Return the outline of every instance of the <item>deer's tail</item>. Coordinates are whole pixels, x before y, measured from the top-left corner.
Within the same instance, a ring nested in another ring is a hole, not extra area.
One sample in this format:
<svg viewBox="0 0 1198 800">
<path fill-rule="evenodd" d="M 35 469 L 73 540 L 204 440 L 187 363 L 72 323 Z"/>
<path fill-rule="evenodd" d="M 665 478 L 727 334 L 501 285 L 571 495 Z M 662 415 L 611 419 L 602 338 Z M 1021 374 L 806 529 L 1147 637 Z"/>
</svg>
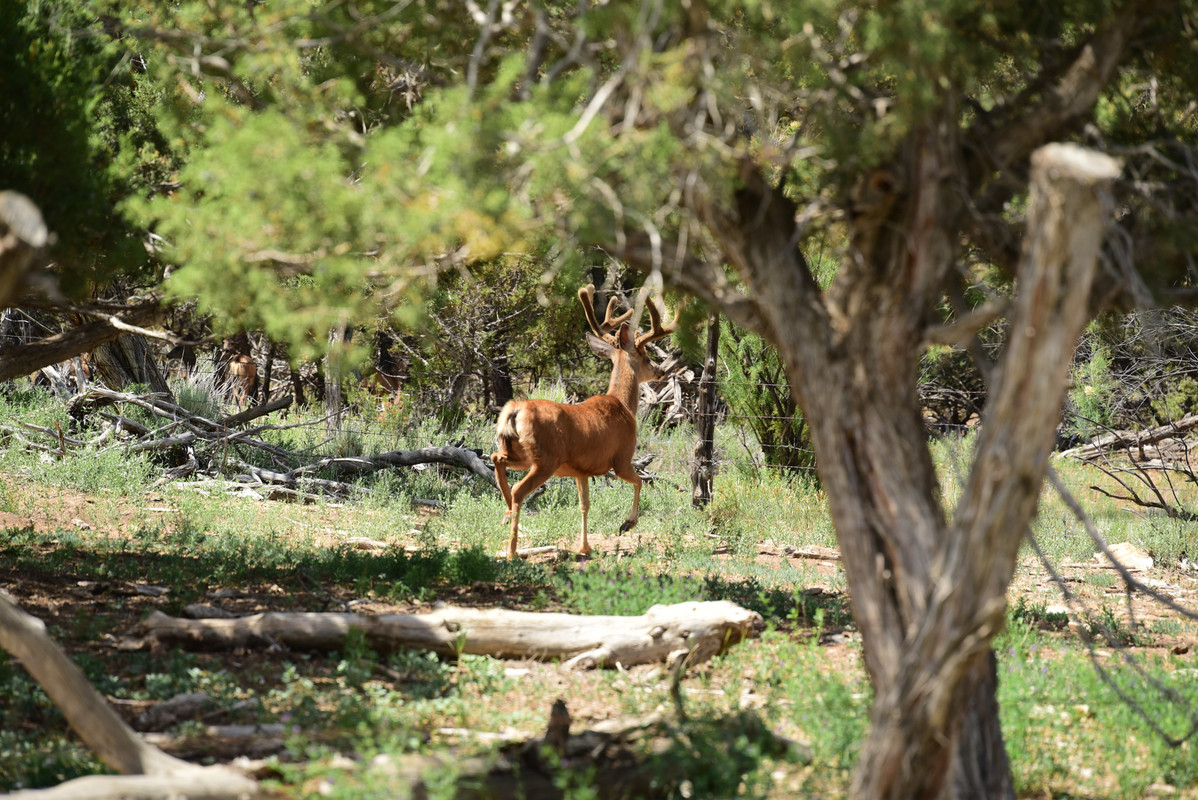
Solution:
<svg viewBox="0 0 1198 800">
<path fill-rule="evenodd" d="M 497 439 L 501 445 L 514 441 L 518 438 L 518 433 L 516 427 L 516 423 L 519 407 L 515 402 L 508 402 L 502 409 L 499 416 L 496 429 L 497 433 Z"/>
</svg>

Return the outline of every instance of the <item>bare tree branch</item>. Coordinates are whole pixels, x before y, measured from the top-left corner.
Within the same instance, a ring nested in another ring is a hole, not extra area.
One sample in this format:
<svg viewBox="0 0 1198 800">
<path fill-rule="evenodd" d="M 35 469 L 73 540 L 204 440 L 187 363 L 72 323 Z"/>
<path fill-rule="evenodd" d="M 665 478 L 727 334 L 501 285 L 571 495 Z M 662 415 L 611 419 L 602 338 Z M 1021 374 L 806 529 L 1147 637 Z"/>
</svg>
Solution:
<svg viewBox="0 0 1198 800">
<path fill-rule="evenodd" d="M 32 343 L 10 347 L 0 347 L 0 382 L 27 375 L 47 366 L 56 364 L 115 340 L 126 333 L 132 328 L 138 332 L 146 325 L 160 320 L 167 312 L 156 298 L 132 307 L 127 310 Z"/>
</svg>

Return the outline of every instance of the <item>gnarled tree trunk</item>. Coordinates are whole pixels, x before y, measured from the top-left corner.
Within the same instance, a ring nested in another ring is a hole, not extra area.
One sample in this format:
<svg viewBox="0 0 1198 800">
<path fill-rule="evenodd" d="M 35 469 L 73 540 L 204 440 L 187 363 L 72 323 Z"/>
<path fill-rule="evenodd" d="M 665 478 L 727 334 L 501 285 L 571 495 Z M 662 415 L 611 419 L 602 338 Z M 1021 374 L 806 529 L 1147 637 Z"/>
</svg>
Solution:
<svg viewBox="0 0 1198 800">
<path fill-rule="evenodd" d="M 821 293 L 795 244 L 795 206 L 752 167 L 745 168 L 735 210 L 723 213 L 707 208 L 707 219 L 750 289 L 771 302 L 758 304 L 757 328 L 776 343 L 807 418 L 852 594 L 854 617 L 863 635 L 866 666 L 876 693 L 871 726 L 855 777 L 852 796 L 864 798 L 1011 798 L 1013 789 L 997 711 L 995 658 L 989 643 L 1004 622 L 1005 598 L 1020 543 L 1036 509 L 1076 339 L 1085 323 L 1091 281 L 1104 227 L 1103 190 L 1118 171 L 1111 159 L 1066 146 L 1043 147 L 1032 159 L 1032 193 L 1010 342 L 996 373 L 967 488 L 948 522 L 929 449 L 917 392 L 919 356 L 956 256 L 959 204 L 949 176 L 960 173 L 949 123 L 913 134 L 900 175 L 878 170 L 860 183 L 849 251 L 833 288 Z"/>
</svg>

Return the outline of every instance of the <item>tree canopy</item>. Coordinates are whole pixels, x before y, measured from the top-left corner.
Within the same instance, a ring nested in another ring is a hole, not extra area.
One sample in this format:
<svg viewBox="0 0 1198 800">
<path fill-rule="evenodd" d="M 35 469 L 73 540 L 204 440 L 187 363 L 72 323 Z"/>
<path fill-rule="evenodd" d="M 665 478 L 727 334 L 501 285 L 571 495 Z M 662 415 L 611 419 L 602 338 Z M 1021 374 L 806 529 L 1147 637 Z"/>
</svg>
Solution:
<svg viewBox="0 0 1198 800">
<path fill-rule="evenodd" d="M 737 322 L 757 328 L 711 240 L 710 228 L 753 165 L 803 206 L 805 237 L 826 234 L 863 209 L 870 189 L 888 186 L 888 166 L 923 125 L 950 125 L 964 158 L 960 191 L 971 198 L 961 227 L 969 239 L 964 285 L 1012 270 L 1027 183 L 1017 162 L 1034 140 L 1074 136 L 1122 155 L 1130 179 L 1121 184 L 1122 252 L 1112 254 L 1099 300 L 1115 295 L 1126 305 L 1184 294 L 1193 244 L 1193 86 L 1198 69 L 1188 4 L 1159 3 L 1133 9 L 1107 3 L 794 3 L 488 4 L 363 2 L 208 4 L 94 0 L 88 3 L 24 3 L 6 32 L 7 120 L 0 176 L 41 204 L 58 239 L 55 254 L 69 288 L 146 264 L 133 230 L 152 231 L 158 258 L 175 269 L 165 288 L 233 324 L 263 330 L 308 356 L 321 350 L 333 325 L 378 311 L 409 313 L 438 272 L 512 252 L 532 255 L 548 269 L 569 269 L 596 243 L 656 272 L 674 264 L 673 282 L 725 308 Z M 1083 97 L 1069 94 L 1083 83 L 1082 66 L 1108 74 Z M 1071 105 L 1085 102 L 1092 110 L 1079 117 Z"/>
</svg>

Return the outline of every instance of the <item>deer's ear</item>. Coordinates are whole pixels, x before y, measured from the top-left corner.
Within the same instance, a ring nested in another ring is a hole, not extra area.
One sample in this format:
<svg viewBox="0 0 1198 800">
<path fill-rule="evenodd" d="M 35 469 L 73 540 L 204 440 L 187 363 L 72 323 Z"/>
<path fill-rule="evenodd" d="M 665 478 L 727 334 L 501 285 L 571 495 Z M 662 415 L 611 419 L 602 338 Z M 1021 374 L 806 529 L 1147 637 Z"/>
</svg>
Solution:
<svg viewBox="0 0 1198 800">
<path fill-rule="evenodd" d="M 622 349 L 630 352 L 635 349 L 636 345 L 635 338 L 630 329 L 627 323 L 621 325 L 616 334 L 618 346 Z"/>
<path fill-rule="evenodd" d="M 595 336 L 588 332 L 586 335 L 586 340 L 595 354 L 602 358 L 610 360 L 617 349 L 606 341 Z"/>
</svg>

